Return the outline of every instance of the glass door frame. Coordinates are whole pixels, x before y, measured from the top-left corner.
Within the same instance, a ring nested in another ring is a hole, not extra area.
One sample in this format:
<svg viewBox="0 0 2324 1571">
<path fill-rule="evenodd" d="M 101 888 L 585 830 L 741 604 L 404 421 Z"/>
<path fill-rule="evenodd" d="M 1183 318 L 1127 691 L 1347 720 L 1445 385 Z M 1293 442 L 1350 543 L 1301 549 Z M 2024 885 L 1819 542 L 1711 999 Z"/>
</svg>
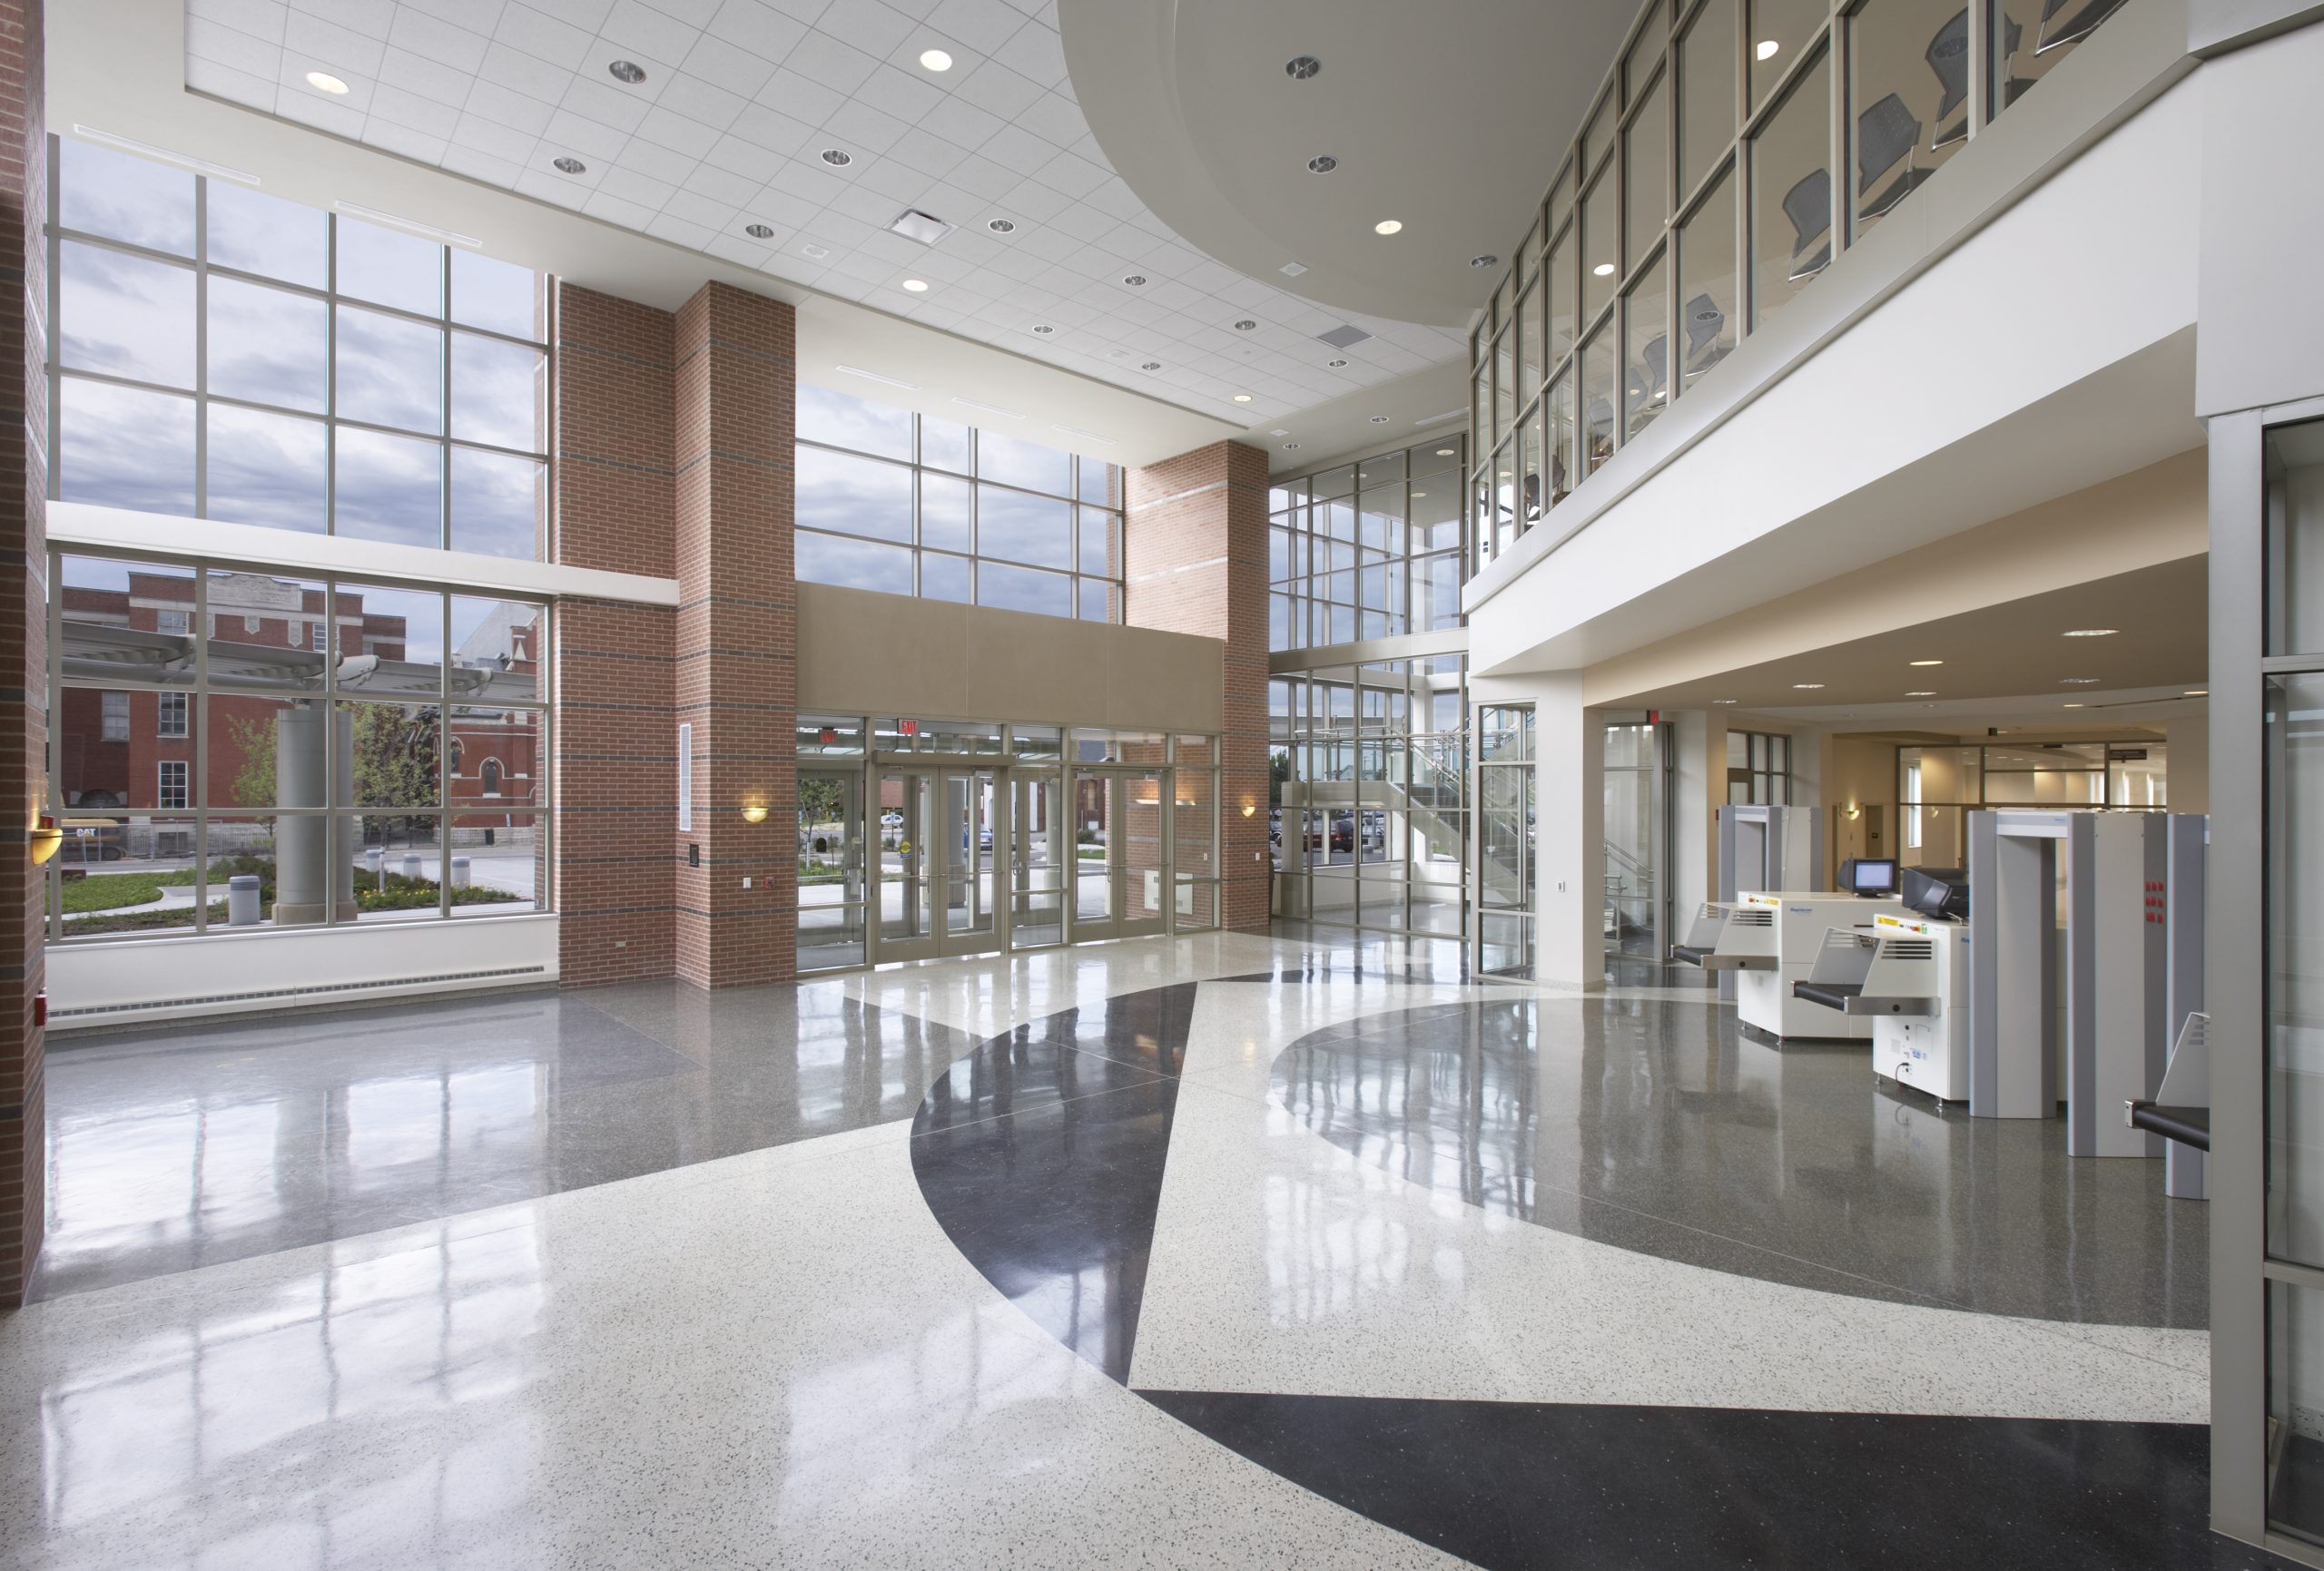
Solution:
<svg viewBox="0 0 2324 1571">
<path fill-rule="evenodd" d="M 1009 929 L 1012 898 L 999 855 L 1012 844 L 1012 761 L 1004 755 L 876 752 L 864 764 L 866 818 L 881 807 L 881 785 L 890 777 L 930 782 L 924 788 L 935 815 L 949 821 L 953 818 L 949 787 L 955 781 L 967 781 L 973 798 L 978 776 L 990 776 L 990 809 L 984 828 L 990 831 L 996 864 L 989 870 L 979 865 L 970 875 L 972 885 L 992 880 L 990 927 L 956 934 L 949 928 L 950 887 L 958 876 L 950 862 L 950 840 L 934 869 L 906 879 L 930 891 L 924 933 L 899 938 L 888 935 L 884 897 L 867 900 L 867 966 L 919 959 L 954 958 L 1011 952 Z M 920 850 L 904 854 L 927 858 L 935 847 L 923 830 Z M 981 842 L 965 849 L 972 862 L 980 862 L 987 853 Z M 965 835 L 973 815 L 959 820 Z"/>
<path fill-rule="evenodd" d="M 1131 763 L 1066 760 L 1063 790 L 1067 801 L 1078 801 L 1078 781 L 1092 775 L 1107 782 L 1107 881 L 1109 892 L 1108 916 L 1089 919 L 1079 915 L 1081 873 L 1078 839 L 1074 839 L 1075 861 L 1065 898 L 1065 944 L 1176 934 L 1177 921 L 1175 835 L 1176 769 L 1171 763 Z M 1156 814 L 1158 868 L 1134 870 L 1114 853 L 1128 847 L 1126 828 L 1133 803 L 1128 796 L 1132 784 L 1150 777 L 1157 781 Z M 1128 918 L 1134 874 L 1150 870 L 1162 890 L 1154 918 Z M 1119 838 L 1116 833 L 1116 819 L 1125 826 Z"/>
</svg>

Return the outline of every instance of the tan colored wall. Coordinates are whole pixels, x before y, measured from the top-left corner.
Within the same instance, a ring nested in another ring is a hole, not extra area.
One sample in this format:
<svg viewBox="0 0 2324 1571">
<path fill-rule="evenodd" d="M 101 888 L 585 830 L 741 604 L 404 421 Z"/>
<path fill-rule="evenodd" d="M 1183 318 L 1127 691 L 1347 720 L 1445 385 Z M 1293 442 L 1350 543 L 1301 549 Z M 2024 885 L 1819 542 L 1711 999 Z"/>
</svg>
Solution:
<svg viewBox="0 0 2324 1571">
<path fill-rule="evenodd" d="M 1836 878 L 1839 862 L 1852 857 L 1896 857 L 1901 836 L 1896 819 L 1896 751 L 1895 744 L 1835 737 L 1831 744 L 1829 771 L 1825 786 L 1825 802 L 1830 810 L 1831 857 L 1829 865 Z M 1876 811 L 1882 840 L 1876 849 L 1869 840 Z M 1851 803 L 1859 810 L 1852 821 L 1846 814 Z"/>
<path fill-rule="evenodd" d="M 1216 734 L 1222 727 L 1223 643 L 1214 639 L 804 583 L 798 584 L 800 710 L 895 716 L 1166 729 Z"/>
</svg>

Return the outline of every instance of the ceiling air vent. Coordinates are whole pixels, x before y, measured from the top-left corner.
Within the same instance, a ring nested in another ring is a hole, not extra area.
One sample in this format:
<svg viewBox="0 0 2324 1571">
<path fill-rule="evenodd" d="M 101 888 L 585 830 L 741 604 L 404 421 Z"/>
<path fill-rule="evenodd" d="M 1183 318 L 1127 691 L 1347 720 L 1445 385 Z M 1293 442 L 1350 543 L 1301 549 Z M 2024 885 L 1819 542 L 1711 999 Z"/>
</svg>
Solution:
<svg viewBox="0 0 2324 1571">
<path fill-rule="evenodd" d="M 1345 349 L 1372 337 L 1370 333 L 1351 324 L 1343 324 L 1332 330 L 1315 335 L 1320 340 L 1336 349 Z"/>
<path fill-rule="evenodd" d="M 926 246 L 933 246 L 952 231 L 954 225 L 918 210 L 906 209 L 887 227 L 891 231 Z"/>
</svg>

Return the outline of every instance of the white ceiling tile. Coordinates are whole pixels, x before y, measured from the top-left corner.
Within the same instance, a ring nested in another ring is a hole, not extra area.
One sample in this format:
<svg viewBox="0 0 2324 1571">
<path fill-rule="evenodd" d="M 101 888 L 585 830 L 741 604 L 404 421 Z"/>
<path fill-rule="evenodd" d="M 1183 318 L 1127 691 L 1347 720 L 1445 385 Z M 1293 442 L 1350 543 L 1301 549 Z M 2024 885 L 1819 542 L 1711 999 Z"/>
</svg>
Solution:
<svg viewBox="0 0 2324 1571">
<path fill-rule="evenodd" d="M 811 30 L 793 49 L 784 64 L 789 70 L 842 93 L 852 93 L 877 68 L 878 60 L 820 31 Z"/>
<path fill-rule="evenodd" d="M 960 39 L 983 53 L 990 55 L 1026 24 L 1023 15 L 999 0 L 942 0 L 926 17 L 929 25 Z"/>
<path fill-rule="evenodd" d="M 628 138 L 624 132 L 561 109 L 553 116 L 543 142 L 562 152 L 575 153 L 590 162 L 610 162 L 621 152 Z"/>
<path fill-rule="evenodd" d="M 221 64 L 252 75 L 273 78 L 281 71 L 283 52 L 280 46 L 259 36 L 189 14 L 184 26 L 188 56 Z"/>
<path fill-rule="evenodd" d="M 926 279 L 941 278 L 951 280 L 969 270 L 950 265 L 938 250 L 921 245 L 902 236 L 883 231 L 871 235 L 855 248 L 863 254 L 881 259 L 893 267 L 904 269 Z"/>
<path fill-rule="evenodd" d="M 728 133 L 786 156 L 796 155 L 813 142 L 820 147 L 815 128 L 759 104 L 747 105 L 728 128 Z"/>
<path fill-rule="evenodd" d="M 804 23 L 756 0 L 727 0 L 705 29 L 705 40 L 714 38 L 737 46 L 769 63 L 781 63 L 806 33 Z"/>
<path fill-rule="evenodd" d="M 383 41 L 305 13 L 294 11 L 289 15 L 284 43 L 286 56 L 294 61 L 303 56 L 314 63 L 300 65 L 301 72 L 320 66 L 344 66 L 367 75 L 376 74 L 384 51 Z"/>
<path fill-rule="evenodd" d="M 1087 196 L 1108 178 L 1104 172 L 1070 153 L 1060 152 L 1051 160 L 1032 173 L 1032 178 L 1040 183 L 1077 198 Z"/>
<path fill-rule="evenodd" d="M 699 249 L 714 236 L 714 231 L 700 224 L 681 219 L 666 211 L 655 218 L 647 227 L 648 234 L 679 244 Z"/>
<path fill-rule="evenodd" d="M 494 33 L 495 41 L 569 69 L 577 68 L 595 34 L 517 0 L 511 0 Z"/>
<path fill-rule="evenodd" d="M 537 136 L 496 122 L 485 120 L 472 113 L 463 115 L 451 138 L 456 148 L 468 148 L 481 155 L 515 165 L 528 165 L 539 140 Z"/>
<path fill-rule="evenodd" d="M 750 180 L 753 191 L 766 184 L 786 162 L 783 155 L 732 135 L 722 137 L 704 157 L 704 162 L 716 169 Z"/>
<path fill-rule="evenodd" d="M 915 31 L 916 20 L 877 0 L 847 0 L 830 8 L 817 23 L 817 29 L 876 58 L 884 58 Z"/>
<path fill-rule="evenodd" d="M 1190 287 L 1216 295 L 1233 285 L 1241 275 L 1207 258 L 1196 258 L 1192 266 L 1183 269 L 1177 276 Z"/>
<path fill-rule="evenodd" d="M 390 45 L 385 52 L 379 74 L 379 82 L 458 111 L 462 106 L 475 79 L 444 69 L 441 65 Z"/>
<path fill-rule="evenodd" d="M 441 140 L 453 135 L 460 117 L 460 111 L 381 82 L 374 87 L 369 109 L 373 121 L 385 120 L 396 125 Z"/>
<path fill-rule="evenodd" d="M 270 113 L 275 113 L 280 88 L 271 78 L 262 78 L 205 60 L 189 59 L 186 67 L 187 86 Z"/>
<path fill-rule="evenodd" d="M 689 75 L 748 100 L 763 87 L 775 70 L 773 63 L 714 35 L 705 34 L 683 63 L 682 69 Z"/>
<path fill-rule="evenodd" d="M 768 245 L 737 234 L 720 234 L 708 242 L 704 249 L 710 254 L 741 266 L 757 269 L 771 253 Z"/>
<path fill-rule="evenodd" d="M 905 206 L 919 208 L 948 221 L 957 221 L 953 215 L 937 211 L 926 195 L 935 182 L 931 176 L 903 162 L 882 157 L 861 172 L 855 183 L 855 189 L 876 195 L 888 203 L 890 210 L 884 222 Z"/>
<path fill-rule="evenodd" d="M 830 8 L 832 0 L 764 0 L 766 4 L 786 15 L 802 23 L 812 25 L 820 19 Z"/>
<path fill-rule="evenodd" d="M 186 14 L 234 29 L 279 45 L 283 42 L 289 8 L 281 0 L 187 0 Z"/>
<path fill-rule="evenodd" d="M 656 208 L 614 196 L 601 186 L 582 205 L 582 211 L 588 215 L 635 230 L 643 231 L 656 215 Z"/>
<path fill-rule="evenodd" d="M 1030 176 L 1061 155 L 1054 145 L 1014 125 L 1008 125 L 986 142 L 979 151 L 980 155 L 1014 171 L 1023 176 Z"/>
<path fill-rule="evenodd" d="M 1037 25 L 1021 27 L 993 53 L 994 58 L 1023 75 L 1047 87 L 1055 88 L 1066 83 L 1068 73 L 1058 34 L 1050 27 Z"/>
<path fill-rule="evenodd" d="M 489 46 L 478 76 L 479 82 L 488 83 L 553 106 L 561 98 L 572 74 L 567 69 L 497 40 Z"/>
<path fill-rule="evenodd" d="M 804 226 L 823 211 L 813 203 L 783 191 L 769 189 L 762 191 L 746 207 L 759 219 L 779 228 L 794 230 Z"/>
<path fill-rule="evenodd" d="M 905 203 L 898 199 L 863 186 L 851 185 L 835 198 L 830 205 L 832 211 L 857 221 L 874 230 L 884 230 L 904 209 Z"/>
<path fill-rule="evenodd" d="M 889 157 L 935 179 L 941 179 L 968 156 L 965 150 L 919 127 L 911 127 L 906 130 L 889 149 Z M 967 211 L 972 204 L 970 201 L 954 203 L 955 211 Z"/>
<path fill-rule="evenodd" d="M 971 154 L 948 173 L 948 182 L 975 194 L 989 202 L 999 201 L 1018 186 L 1020 179 L 1015 172 L 979 154 Z"/>
<path fill-rule="evenodd" d="M 713 128 L 673 113 L 657 105 L 648 111 L 635 130 L 636 137 L 695 159 L 702 158 L 717 141 L 720 133 Z"/>
<path fill-rule="evenodd" d="M 382 119 L 374 114 L 367 123 L 362 140 L 367 144 L 395 154 L 431 165 L 438 163 L 448 148 L 447 139 Z"/>
<path fill-rule="evenodd" d="M 515 182 L 523 172 L 519 164 L 494 155 L 456 138 L 448 147 L 441 164 L 444 169 L 504 189 L 513 189 Z"/>
<path fill-rule="evenodd" d="M 1081 241 L 1100 241 L 1121 227 L 1109 216 L 1088 206 L 1068 203 L 1047 221 L 1057 231 Z"/>
<path fill-rule="evenodd" d="M 654 8 L 665 13 L 688 25 L 699 28 L 705 26 L 721 7 L 722 0 L 644 0 Z"/>
<path fill-rule="evenodd" d="M 955 95 L 947 95 L 918 121 L 923 129 L 972 152 L 1001 129 L 1003 121 Z"/>
<path fill-rule="evenodd" d="M 1084 200 L 1095 207 L 1126 222 L 1145 212 L 1144 205 L 1118 176 L 1109 177 L 1096 187 L 1084 194 Z"/>
<path fill-rule="evenodd" d="M 731 172 L 706 162 L 697 167 L 682 188 L 684 192 L 705 197 L 731 208 L 739 209 L 751 203 L 762 188 L 763 182 L 742 174 Z"/>
<path fill-rule="evenodd" d="M 767 183 L 777 189 L 814 202 L 820 207 L 828 207 L 848 186 L 843 180 L 821 165 L 793 158 Z"/>
<path fill-rule="evenodd" d="M 625 159 L 606 169 L 596 189 L 600 194 L 620 200 L 631 205 L 645 208 L 649 213 L 659 211 L 675 192 L 675 186 L 670 182 L 639 172 L 626 165 L 626 149 Z M 641 223 L 630 226 L 642 228 Z"/>
<path fill-rule="evenodd" d="M 568 24 L 592 33 L 601 28 L 612 10 L 614 0 L 523 0 L 527 4 L 549 12 Z"/>
<path fill-rule="evenodd" d="M 838 143 L 862 158 L 866 150 L 883 153 L 907 129 L 906 123 L 852 99 L 825 119 L 822 125 L 832 133 Z"/>
<path fill-rule="evenodd" d="M 560 113 L 580 117 L 626 134 L 635 131 L 655 106 L 626 95 L 612 81 L 601 82 L 586 77 L 576 77 L 560 103 Z"/>
<path fill-rule="evenodd" d="M 1012 212 L 1026 215 L 1038 221 L 1052 221 L 1072 205 L 1070 200 L 1053 189 L 1028 182 L 1019 182 L 1000 199 L 1000 205 Z"/>
<path fill-rule="evenodd" d="M 905 122 L 919 122 L 948 96 L 929 82 L 890 64 L 881 64 L 855 92 L 855 98 Z"/>
<path fill-rule="evenodd" d="M 1076 142 L 1088 138 L 1088 128 L 1078 106 L 1052 93 L 1044 93 L 1015 115 L 1014 123 L 1062 148 L 1068 148 Z"/>
<path fill-rule="evenodd" d="M 365 115 L 335 98 L 293 89 L 285 84 L 278 93 L 276 113 L 281 116 L 350 140 L 359 140 Z"/>
<path fill-rule="evenodd" d="M 1074 237 L 1060 228 L 1050 226 L 1035 226 L 1029 229 L 1020 229 L 1003 242 L 1020 251 L 1051 261 L 1062 261 L 1083 248 Z"/>
<path fill-rule="evenodd" d="M 753 102 L 812 125 L 819 125 L 848 101 L 846 94 L 785 66 L 777 70 L 768 83 L 755 96 Z"/>
<path fill-rule="evenodd" d="M 694 154 L 649 141 L 642 133 L 627 143 L 615 162 L 619 167 L 674 187 L 689 174 L 698 160 Z"/>
<path fill-rule="evenodd" d="M 625 52 L 637 52 L 662 62 L 682 61 L 694 45 L 702 32 L 698 27 L 686 25 L 666 12 L 641 4 L 639 0 L 617 0 L 597 31 L 600 38 Z"/>
<path fill-rule="evenodd" d="M 472 32 L 490 35 L 505 7 L 506 0 L 399 0 L 404 10 L 419 12 Z"/>
<path fill-rule="evenodd" d="M 553 105 L 480 79 L 470 88 L 466 105 L 468 113 L 501 125 L 516 128 L 537 136 L 544 132 L 555 112 Z"/>
<path fill-rule="evenodd" d="M 735 225 L 738 211 L 734 206 L 693 191 L 680 191 L 673 195 L 663 210 L 661 216 L 697 225 L 712 235 L 722 232 Z"/>
<path fill-rule="evenodd" d="M 693 75 L 679 73 L 666 83 L 657 104 L 682 116 L 724 131 L 728 128 L 743 111 L 751 106 L 747 99 Z"/>
<path fill-rule="evenodd" d="M 835 257 L 832 264 L 832 271 L 844 278 L 882 283 L 895 276 L 896 270 L 892 264 L 882 259 L 858 252 L 847 252 Z"/>
<path fill-rule="evenodd" d="M 1040 85 L 997 63 L 986 62 L 970 70 L 953 90 L 956 95 L 1007 122 L 1042 94 Z"/>
<path fill-rule="evenodd" d="M 291 7 L 294 15 L 301 14 L 383 42 L 391 29 L 396 8 L 393 0 L 295 0 Z"/>
<path fill-rule="evenodd" d="M 461 73 L 473 74 L 480 67 L 489 41 L 485 35 L 405 6 L 398 11 L 388 42 L 393 45 Z"/>
</svg>

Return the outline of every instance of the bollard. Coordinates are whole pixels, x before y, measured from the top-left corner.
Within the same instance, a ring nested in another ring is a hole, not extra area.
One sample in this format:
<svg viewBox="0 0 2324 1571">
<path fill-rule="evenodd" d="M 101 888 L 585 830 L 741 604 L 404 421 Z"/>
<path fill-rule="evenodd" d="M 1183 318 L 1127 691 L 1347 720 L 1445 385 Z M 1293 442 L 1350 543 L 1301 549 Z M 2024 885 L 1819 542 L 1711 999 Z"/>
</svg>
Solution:
<svg viewBox="0 0 2324 1571">
<path fill-rule="evenodd" d="M 470 880 L 470 858 L 457 855 L 450 859 L 450 885 L 456 889 L 468 887 Z"/>
<path fill-rule="evenodd" d="M 405 879 L 419 882 L 423 878 L 421 856 L 415 852 L 407 852 L 401 860 L 401 874 Z"/>
<path fill-rule="evenodd" d="M 261 918 L 261 879 L 256 874 L 231 875 L 229 879 L 228 922 L 232 927 L 258 925 Z"/>
</svg>

